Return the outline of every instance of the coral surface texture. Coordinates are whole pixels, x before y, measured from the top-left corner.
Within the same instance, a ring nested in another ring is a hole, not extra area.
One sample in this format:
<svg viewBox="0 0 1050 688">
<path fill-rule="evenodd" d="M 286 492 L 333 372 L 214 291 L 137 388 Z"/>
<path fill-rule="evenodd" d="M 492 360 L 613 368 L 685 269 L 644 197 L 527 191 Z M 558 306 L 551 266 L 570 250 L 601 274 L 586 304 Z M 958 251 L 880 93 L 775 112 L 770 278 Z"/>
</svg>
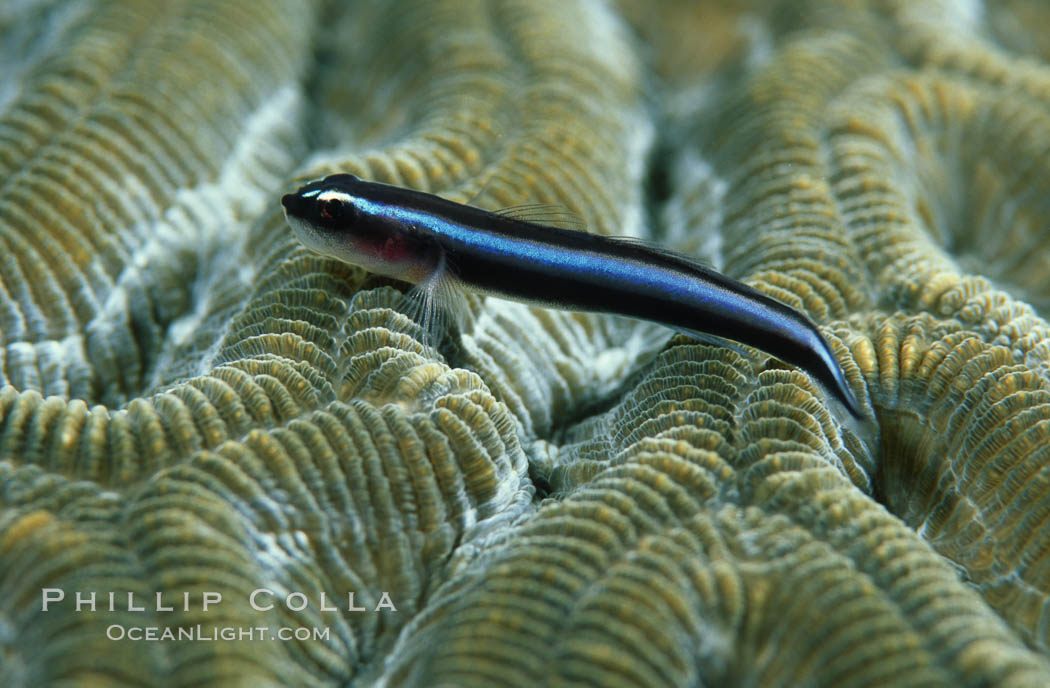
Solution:
<svg viewBox="0 0 1050 688">
<path fill-rule="evenodd" d="M 6 0 L 0 9 L 0 686 L 601 687 L 1050 686 L 1050 4 L 1037 0 L 132 0 Z M 532 203 L 563 205 L 581 216 L 589 232 L 645 238 L 693 256 L 806 313 L 824 332 L 867 416 L 853 420 L 807 374 L 755 349 L 694 340 L 649 323 L 465 295 L 466 314 L 433 341 L 402 305 L 406 285 L 311 252 L 298 243 L 281 213 L 280 195 L 337 170 L 493 209 Z"/>
</svg>

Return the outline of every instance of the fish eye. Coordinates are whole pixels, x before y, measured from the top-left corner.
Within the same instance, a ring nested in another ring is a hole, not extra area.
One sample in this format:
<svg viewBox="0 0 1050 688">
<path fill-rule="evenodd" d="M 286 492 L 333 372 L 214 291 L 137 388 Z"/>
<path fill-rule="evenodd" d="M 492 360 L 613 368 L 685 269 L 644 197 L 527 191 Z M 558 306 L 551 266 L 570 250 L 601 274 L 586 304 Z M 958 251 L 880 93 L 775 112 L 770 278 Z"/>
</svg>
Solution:
<svg viewBox="0 0 1050 688">
<path fill-rule="evenodd" d="M 320 206 L 319 211 L 322 218 L 328 220 L 334 220 L 340 217 L 343 213 L 344 202 L 337 198 L 328 198 L 320 202 Z"/>
</svg>

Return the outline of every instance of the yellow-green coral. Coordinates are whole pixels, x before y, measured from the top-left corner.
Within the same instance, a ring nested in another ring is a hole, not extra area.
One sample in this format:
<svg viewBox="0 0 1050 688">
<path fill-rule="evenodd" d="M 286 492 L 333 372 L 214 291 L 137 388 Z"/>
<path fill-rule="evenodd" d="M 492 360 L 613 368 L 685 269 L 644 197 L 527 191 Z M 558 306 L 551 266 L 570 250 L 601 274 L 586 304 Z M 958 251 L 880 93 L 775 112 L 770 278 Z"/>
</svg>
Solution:
<svg viewBox="0 0 1050 688">
<path fill-rule="evenodd" d="M 1037 686 L 1048 683 L 1050 343 L 1046 207 L 1050 72 L 1039 4 L 876 0 L 693 3 L 579 0 L 408 0 L 372 3 L 88 1 L 0 6 L 0 259 L 0 677 L 3 685 L 488 685 Z M 286 227 L 276 199 L 298 183 L 339 169 L 493 208 L 527 202 L 567 204 L 600 233 L 649 236 L 693 254 L 806 312 L 821 324 L 871 419 L 847 422 L 806 375 L 761 355 L 673 338 L 649 325 L 469 297 L 470 318 L 433 350 L 398 307 L 401 287 L 304 250 Z M 112 626 L 328 628 L 328 636 L 308 639 L 138 642 L 106 638 Z M 74 611 L 75 593 L 97 595 L 99 611 Z M 68 599 L 42 612 L 42 590 L 66 590 Z M 258 588 L 277 604 L 261 611 L 249 603 Z M 298 612 L 281 603 L 293 591 L 311 602 Z M 128 592 L 148 610 L 128 611 Z"/>
</svg>

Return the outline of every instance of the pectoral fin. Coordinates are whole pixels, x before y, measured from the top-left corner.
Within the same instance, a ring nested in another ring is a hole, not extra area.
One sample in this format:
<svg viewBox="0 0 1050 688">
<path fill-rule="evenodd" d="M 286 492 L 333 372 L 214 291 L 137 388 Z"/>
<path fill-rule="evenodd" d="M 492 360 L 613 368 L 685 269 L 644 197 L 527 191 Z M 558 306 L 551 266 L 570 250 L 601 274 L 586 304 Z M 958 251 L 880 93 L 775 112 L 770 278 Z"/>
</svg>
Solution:
<svg viewBox="0 0 1050 688">
<path fill-rule="evenodd" d="M 420 326 L 419 341 L 426 347 L 435 349 L 452 325 L 461 326 L 466 320 L 466 296 L 442 259 L 430 275 L 404 294 L 398 309 Z"/>
</svg>

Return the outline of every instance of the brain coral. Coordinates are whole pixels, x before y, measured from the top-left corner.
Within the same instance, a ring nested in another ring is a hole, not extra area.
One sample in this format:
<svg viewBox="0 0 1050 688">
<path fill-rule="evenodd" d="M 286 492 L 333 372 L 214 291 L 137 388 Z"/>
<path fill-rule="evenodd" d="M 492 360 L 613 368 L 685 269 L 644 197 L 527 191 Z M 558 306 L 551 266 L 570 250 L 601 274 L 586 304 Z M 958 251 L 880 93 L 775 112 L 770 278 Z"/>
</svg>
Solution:
<svg viewBox="0 0 1050 688">
<path fill-rule="evenodd" d="M 271 0 L 41 0 L 0 5 L 0 620 L 2 686 L 537 686 L 1044 686 L 1050 682 L 1050 237 L 1050 74 L 1046 8 L 1024 0 L 685 1 L 437 0 L 350 3 Z M 850 423 L 803 374 L 760 353 L 701 344 L 645 324 L 470 297 L 470 317 L 433 349 L 399 307 L 400 286 L 300 248 L 280 215 L 278 197 L 302 181 L 339 170 L 494 208 L 529 202 L 564 204 L 582 215 L 593 232 L 647 236 L 697 256 L 806 312 L 823 327 L 871 420 Z M 111 640 L 114 627 L 212 632 L 252 628 L 327 629 L 327 634 L 293 639 Z M 43 611 L 43 589 L 68 595 Z M 257 588 L 273 606 L 250 604 Z"/>
</svg>

